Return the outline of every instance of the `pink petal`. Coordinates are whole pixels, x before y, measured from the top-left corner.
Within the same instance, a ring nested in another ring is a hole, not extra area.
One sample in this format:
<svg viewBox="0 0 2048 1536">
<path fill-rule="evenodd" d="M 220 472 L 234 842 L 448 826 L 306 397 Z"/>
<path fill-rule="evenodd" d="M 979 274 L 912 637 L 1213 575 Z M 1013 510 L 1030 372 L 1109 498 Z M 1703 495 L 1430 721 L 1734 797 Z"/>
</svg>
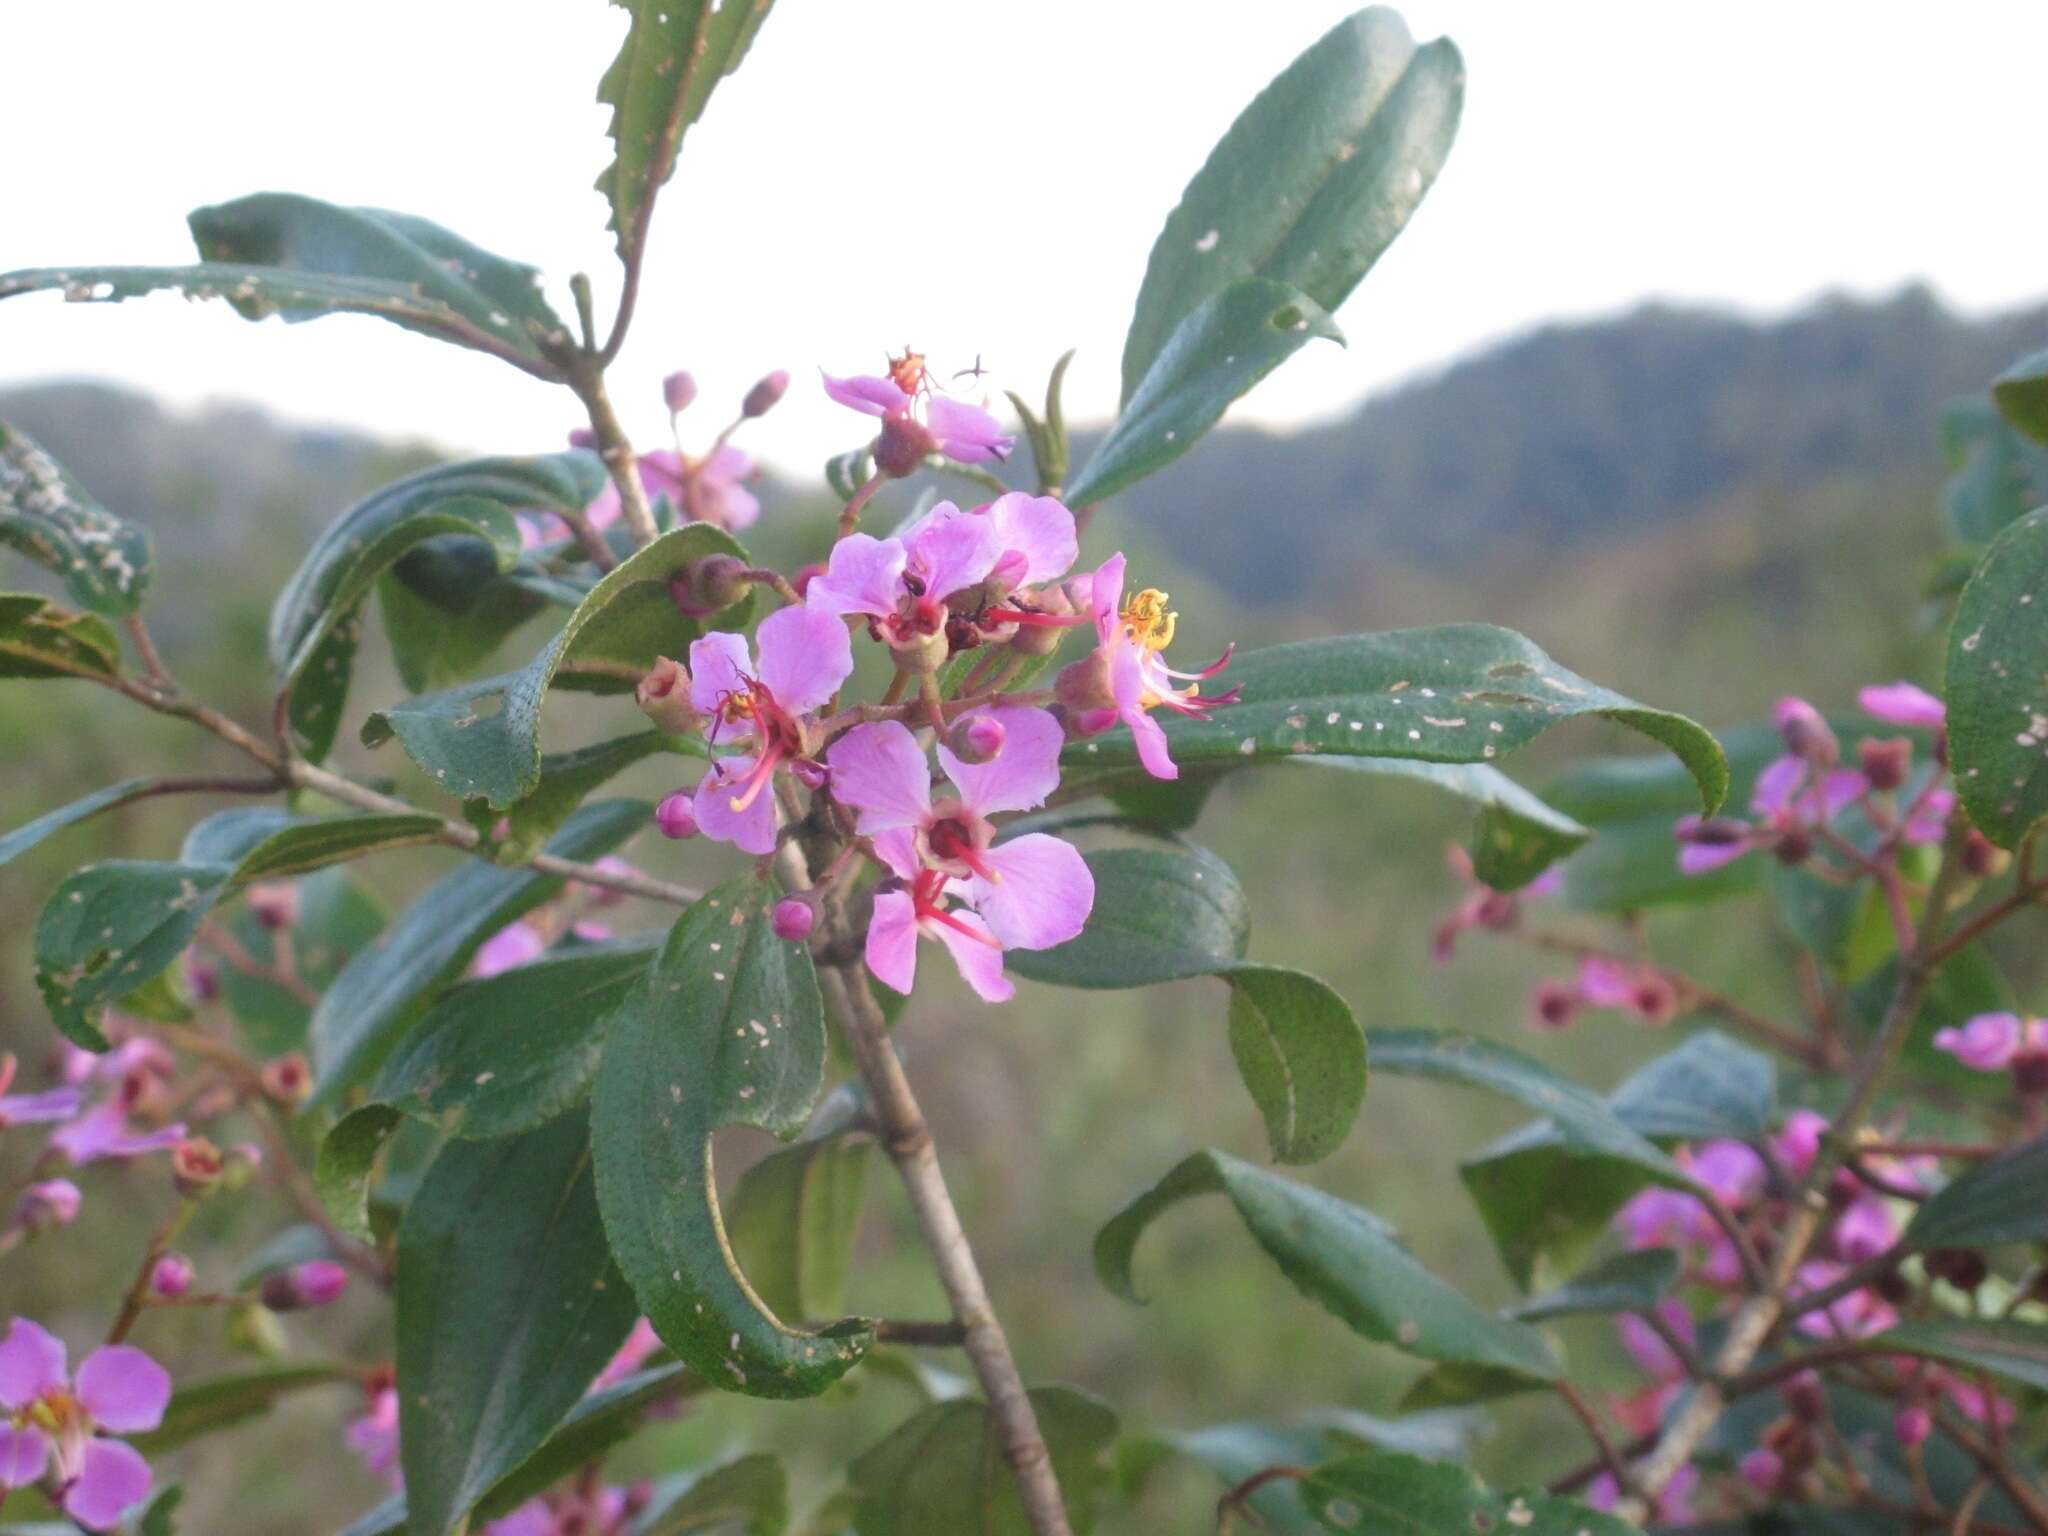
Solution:
<svg viewBox="0 0 2048 1536">
<path fill-rule="evenodd" d="M 684 479 L 682 457 L 673 449 L 658 449 L 639 454 L 636 459 L 639 476 L 650 503 L 665 495 L 674 507 L 680 508 L 683 499 Z"/>
<path fill-rule="evenodd" d="M 749 478 L 755 473 L 756 465 L 751 456 L 735 446 L 727 444 L 720 447 L 699 467 L 698 478 L 737 481 Z"/>
<path fill-rule="evenodd" d="M 851 641 L 845 624 L 830 614 L 803 607 L 786 607 L 764 619 L 757 633 L 761 679 L 781 707 L 793 715 L 816 710 L 834 695 L 853 669 Z"/>
<path fill-rule="evenodd" d="M 896 538 L 880 539 L 857 532 L 833 545 L 826 573 L 813 579 L 805 590 L 805 606 L 833 615 L 856 613 L 884 617 L 895 613 L 905 593 L 901 579 L 909 556 L 904 543 Z"/>
<path fill-rule="evenodd" d="M 693 641 L 689 649 L 691 704 L 701 714 L 714 717 L 727 697 L 746 692 L 754 669 L 752 656 L 745 637 L 728 631 L 714 631 Z M 744 721 L 717 726 L 722 740 L 752 736 L 752 726 Z"/>
<path fill-rule="evenodd" d="M 1941 842 L 1946 832 L 1946 823 L 1955 808 L 1955 795 L 1947 790 L 1933 790 L 1917 803 L 1903 830 L 1906 842 L 1921 845 L 1931 845 Z"/>
<path fill-rule="evenodd" d="M 1577 975 L 1578 989 L 1587 1005 L 1598 1008 L 1626 1008 L 1634 1001 L 1636 990 L 1636 981 L 1633 969 L 1607 956 L 1589 955 L 1581 960 Z"/>
<path fill-rule="evenodd" d="M 122 1441 L 96 1438 L 85 1446 L 80 1474 L 63 1495 L 62 1508 L 76 1520 L 95 1532 L 112 1529 L 119 1523 L 123 1513 L 148 1495 L 153 1482 L 151 1471 L 141 1454 Z"/>
<path fill-rule="evenodd" d="M 916 846 L 916 833 L 911 827 L 899 827 L 876 834 L 871 841 L 877 856 L 895 876 L 907 881 L 914 881 L 923 870 Z"/>
<path fill-rule="evenodd" d="M 0 1406 L 16 1411 L 26 1407 L 43 1394 L 62 1387 L 66 1380 L 67 1353 L 63 1342 L 29 1319 L 11 1318 L 7 1333 L 0 1341 Z"/>
<path fill-rule="evenodd" d="M 530 963 L 545 951 L 546 941 L 536 929 L 524 921 L 515 921 L 491 936 L 478 950 L 471 963 L 471 975 L 480 978 L 489 978 Z"/>
<path fill-rule="evenodd" d="M 1690 876 L 1697 876 L 1719 868 L 1752 851 L 1750 846 L 1746 841 L 1722 844 L 1681 843 L 1677 862 L 1681 873 Z"/>
<path fill-rule="evenodd" d="M 138 1433 L 157 1428 L 171 1393 L 171 1381 L 164 1369 L 143 1350 L 122 1344 L 99 1347 L 83 1360 L 76 1376 L 77 1398 L 100 1427 L 121 1434 Z"/>
<path fill-rule="evenodd" d="M 554 1514 L 543 1500 L 537 1497 L 519 1506 L 510 1514 L 485 1526 L 485 1536 L 553 1536 L 557 1529 Z"/>
<path fill-rule="evenodd" d="M 1832 1231 L 1834 1251 L 1845 1262 L 1858 1263 L 1871 1258 L 1891 1247 L 1899 1232 L 1884 1200 L 1866 1195 L 1853 1201 L 1836 1221 Z"/>
<path fill-rule="evenodd" d="M 1934 1034 L 1933 1043 L 1936 1048 L 1948 1053 L 1963 1064 L 1976 1070 L 1991 1072 L 2005 1070 L 2021 1047 L 2024 1029 L 2018 1016 L 2008 1011 L 1975 1015 L 1959 1028 L 1943 1028 Z"/>
<path fill-rule="evenodd" d="M 1793 1178 L 1803 1179 L 1811 1167 L 1829 1123 L 1826 1117 L 1810 1109 L 1799 1109 L 1790 1115 L 1772 1144 L 1774 1154 Z"/>
<path fill-rule="evenodd" d="M 584 516 L 593 528 L 601 531 L 616 522 L 622 511 L 623 505 L 621 496 L 615 484 L 608 480 L 597 497 L 585 508 Z"/>
<path fill-rule="evenodd" d="M 50 1444 L 42 1431 L 32 1426 L 17 1429 L 0 1420 L 0 1489 L 29 1486 L 39 1480 L 47 1463 Z"/>
<path fill-rule="evenodd" d="M 760 501 L 750 490 L 736 482 L 719 481 L 700 481 L 701 509 L 704 518 L 733 531 L 745 529 L 758 520 L 761 509 Z"/>
<path fill-rule="evenodd" d="M 839 801 L 859 811 L 858 828 L 863 835 L 922 824 L 931 814 L 930 772 L 925 755 L 912 732 L 897 721 L 882 721 L 855 726 L 832 744 L 825 755 L 832 772 L 832 792 Z"/>
<path fill-rule="evenodd" d="M 635 1373 L 647 1359 L 662 1346 L 648 1318 L 642 1317 L 637 1320 L 625 1340 L 591 1385 L 593 1391 L 612 1385 Z"/>
<path fill-rule="evenodd" d="M 984 518 L 964 515 L 933 519 L 910 547 L 909 571 L 921 579 L 925 593 L 941 600 L 984 581 L 1001 553 L 994 525 Z"/>
<path fill-rule="evenodd" d="M 938 760 L 970 809 L 985 817 L 999 812 L 1031 810 L 1041 805 L 1059 783 L 1058 761 L 1065 737 L 1059 721 L 1046 710 L 1029 707 L 971 710 L 962 719 L 988 715 L 999 720 L 1004 728 L 1002 744 L 990 760 L 974 765 L 962 761 L 942 742 L 937 749 Z"/>
<path fill-rule="evenodd" d="M 836 402 L 866 414 L 878 417 L 903 410 L 910 404 L 910 397 L 888 378 L 877 376 L 859 376 L 837 377 L 821 373 L 826 394 Z"/>
<path fill-rule="evenodd" d="M 1014 446 L 1016 438 L 1002 433 L 996 418 L 979 407 L 935 395 L 930 401 L 927 412 L 927 424 L 939 443 L 940 451 L 957 462 L 976 463 L 1006 458 Z"/>
<path fill-rule="evenodd" d="M 963 978 L 972 990 L 985 1001 L 996 1003 L 1008 1001 L 1014 996 L 1014 984 L 1004 975 L 1001 950 L 988 943 L 980 942 L 944 924 L 931 924 L 930 929 L 949 952 Z M 967 928 L 989 934 L 988 926 L 969 910 L 957 908 L 946 914 Z"/>
<path fill-rule="evenodd" d="M 733 802 L 757 760 L 751 757 L 723 758 L 706 773 L 692 801 L 701 833 L 716 840 L 731 843 L 744 851 L 759 856 L 774 852 L 777 830 L 775 795 L 772 786 L 763 786 L 744 809 L 734 809 Z"/>
<path fill-rule="evenodd" d="M 1064 840 L 1045 834 L 1028 834 L 991 848 L 985 858 L 1001 879 L 994 882 L 977 877 L 969 882 L 970 901 L 1005 947 L 1038 950 L 1064 943 L 1080 933 L 1091 911 L 1095 893 L 1093 877 L 1080 852 Z"/>
<path fill-rule="evenodd" d="M 1807 775 L 1807 764 L 1796 756 L 1786 755 L 1774 760 L 1759 773 L 1751 796 L 1751 808 L 1757 815 L 1772 816 L 1790 809 L 1793 795 Z"/>
<path fill-rule="evenodd" d="M 60 1088 L 34 1094 L 0 1096 L 0 1126 L 53 1122 L 69 1119 L 77 1113 L 81 1100 L 79 1092 L 73 1088 Z"/>
<path fill-rule="evenodd" d="M 1825 775 L 1817 791 L 1818 808 L 1809 801 L 1808 810 L 1820 810 L 1820 819 L 1829 819 L 1864 796 L 1869 790 L 1868 780 L 1860 773 L 1850 770 L 1834 770 Z"/>
<path fill-rule="evenodd" d="M 1108 644 L 1116 631 L 1120 617 L 1121 599 L 1125 577 L 1126 557 L 1120 552 L 1110 557 L 1094 574 L 1091 586 L 1090 607 L 1095 620 L 1099 642 Z"/>
<path fill-rule="evenodd" d="M 1036 585 L 1058 579 L 1070 570 L 1079 553 L 1074 514 L 1055 498 L 1012 491 L 996 498 L 985 512 L 997 530 L 999 550 L 1022 554 L 1026 564 L 1019 585 Z"/>
<path fill-rule="evenodd" d="M 901 891 L 885 891 L 876 895 L 865 947 L 865 958 L 868 969 L 881 983 L 906 996 L 912 990 L 916 971 L 917 928 L 914 903 L 910 895 Z"/>
<path fill-rule="evenodd" d="M 1759 1193 L 1765 1181 L 1767 1171 L 1758 1154 L 1746 1144 L 1730 1140 L 1715 1140 L 1697 1149 L 1688 1161 L 1688 1170 L 1698 1182 L 1731 1206 L 1744 1206 Z"/>
<path fill-rule="evenodd" d="M 1902 681 L 1891 684 L 1866 687 L 1858 692 L 1858 706 L 1872 716 L 1888 723 L 1905 727 L 1938 728 L 1945 724 L 1946 713 L 1943 701 L 1915 685 Z"/>
</svg>

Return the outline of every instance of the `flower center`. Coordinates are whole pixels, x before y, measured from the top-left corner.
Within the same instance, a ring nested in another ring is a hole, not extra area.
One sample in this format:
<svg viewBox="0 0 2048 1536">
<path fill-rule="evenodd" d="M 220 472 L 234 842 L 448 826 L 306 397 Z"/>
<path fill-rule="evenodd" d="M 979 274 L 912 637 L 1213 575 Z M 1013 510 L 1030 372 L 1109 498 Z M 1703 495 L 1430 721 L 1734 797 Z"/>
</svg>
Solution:
<svg viewBox="0 0 2048 1536">
<path fill-rule="evenodd" d="M 1168 595 L 1161 590 L 1148 588 L 1133 595 L 1124 604 L 1120 617 L 1132 640 L 1155 652 L 1165 649 L 1173 639 L 1178 615 L 1167 609 Z"/>
<path fill-rule="evenodd" d="M 906 347 L 902 355 L 889 359 L 888 374 L 891 382 L 906 394 L 914 396 L 929 389 L 925 355 Z"/>
<path fill-rule="evenodd" d="M 1000 881 L 1000 876 L 985 856 L 991 830 L 986 823 L 954 802 L 939 808 L 939 813 L 925 830 L 925 843 L 930 859 L 949 878 L 972 874 L 994 883 Z"/>
</svg>

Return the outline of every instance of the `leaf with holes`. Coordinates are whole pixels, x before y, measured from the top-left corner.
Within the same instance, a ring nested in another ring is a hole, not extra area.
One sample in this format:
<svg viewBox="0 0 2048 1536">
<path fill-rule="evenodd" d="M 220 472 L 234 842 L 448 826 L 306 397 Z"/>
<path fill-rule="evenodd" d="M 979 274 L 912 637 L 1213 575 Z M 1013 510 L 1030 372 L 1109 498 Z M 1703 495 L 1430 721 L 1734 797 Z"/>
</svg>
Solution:
<svg viewBox="0 0 2048 1536">
<path fill-rule="evenodd" d="M 105 679 L 117 674 L 120 667 L 120 643 L 105 620 L 93 615 L 74 613 L 37 594 L 0 593 L 0 677 Z"/>
<path fill-rule="evenodd" d="M 611 206 L 611 223 L 622 258 L 635 255 L 644 239 L 655 195 L 673 172 L 683 136 L 702 115 L 719 80 L 739 67 L 774 0 L 613 0 L 632 16 L 622 49 L 600 82 L 597 99 L 613 109 L 608 129 L 616 156 L 595 184 Z"/>
<path fill-rule="evenodd" d="M 738 545 L 721 530 L 702 522 L 666 533 L 607 573 L 569 618 L 560 634 L 520 671 L 409 700 L 371 714 L 362 730 L 363 743 L 374 748 L 396 737 L 408 755 L 450 793 L 503 809 L 536 789 L 542 772 L 539 733 L 542 706 L 552 687 L 603 693 L 630 692 L 658 657 L 684 655 L 690 642 L 711 627 L 734 628 L 743 623 L 748 599 L 703 622 L 682 618 L 669 595 L 669 580 L 696 561 L 717 554 L 744 556 Z"/>
<path fill-rule="evenodd" d="M 428 336 L 492 353 L 541 378 L 560 377 L 550 351 L 570 342 L 568 331 L 543 298 L 536 269 L 490 254 L 425 219 L 378 209 L 342 207 L 295 194 L 261 193 L 193 211 L 187 221 L 203 261 L 183 267 L 80 266 L 34 269 L 0 274 L 0 298 L 53 289 L 76 301 L 114 302 L 169 289 L 193 298 L 226 300 L 247 320 L 279 315 L 288 321 L 304 321 L 335 313 L 371 314 Z"/>
<path fill-rule="evenodd" d="M 1391 1228 L 1367 1211 L 1212 1149 L 1190 1156 L 1104 1226 L 1095 1240 L 1095 1266 L 1105 1285 L 1128 1300 L 1138 1300 L 1130 1269 L 1138 1238 L 1159 1214 L 1181 1201 L 1202 1194 L 1225 1193 L 1256 1240 L 1298 1289 L 1364 1337 L 1425 1359 L 1496 1367 L 1539 1382 L 1557 1379 L 1562 1369 L 1544 1336 L 1530 1326 L 1485 1312 L 1430 1272 L 1403 1246 Z"/>
<path fill-rule="evenodd" d="M 7 544 L 61 577 L 74 600 L 96 613 L 119 619 L 141 609 L 153 571 L 153 555 L 149 535 L 102 508 L 55 459 L 15 427 L 0 421 L 0 544 Z"/>
<path fill-rule="evenodd" d="M 405 1212 L 398 1243 L 396 1384 L 401 1408 L 401 1452 L 412 1533 L 431 1536 L 460 1528 L 478 1500 L 543 1444 L 580 1400 L 632 1327 L 637 1308 L 606 1247 L 597 1206 L 586 1116 L 569 1113 L 534 1131 L 488 1142 L 452 1141 L 444 1146 Z"/>
<path fill-rule="evenodd" d="M 808 949 L 775 937 L 769 920 L 777 893 L 761 879 L 743 877 L 698 900 L 677 923 L 642 986 L 609 1023 L 591 1111 L 599 1194 L 612 1249 L 660 1338 L 712 1385 L 750 1395 L 781 1398 L 815 1396 L 857 1363 L 873 1341 L 871 1325 L 850 1317 L 813 1333 L 767 1311 L 737 1265 L 718 1204 L 711 1155 L 711 1132 L 738 1123 L 789 1137 L 802 1129 L 822 1086 L 825 1040 L 822 1002 Z"/>
<path fill-rule="evenodd" d="M 1950 757 L 1958 793 L 1973 823 L 1998 846 L 2012 848 L 2048 811 L 2048 513 L 2048 511 L 2046 506 L 2012 523 L 1995 539 L 1963 591 L 1950 630 L 1946 688 Z"/>
</svg>

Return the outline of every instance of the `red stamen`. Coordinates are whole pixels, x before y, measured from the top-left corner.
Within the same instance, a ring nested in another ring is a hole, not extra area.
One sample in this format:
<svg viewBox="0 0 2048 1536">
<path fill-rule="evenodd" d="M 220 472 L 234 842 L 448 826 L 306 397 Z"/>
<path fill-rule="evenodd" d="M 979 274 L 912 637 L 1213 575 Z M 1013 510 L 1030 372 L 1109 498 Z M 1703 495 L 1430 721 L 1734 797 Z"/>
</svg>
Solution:
<svg viewBox="0 0 2048 1536">
<path fill-rule="evenodd" d="M 920 912 L 918 916 L 930 919 L 973 941 L 1001 952 L 1003 946 L 994 936 L 972 927 L 949 912 L 934 906 Z"/>
<path fill-rule="evenodd" d="M 779 745 L 764 743 L 762 753 L 743 784 L 741 793 L 730 798 L 730 809 L 737 814 L 746 811 L 771 780 L 778 762 L 785 755 Z"/>
<path fill-rule="evenodd" d="M 991 623 L 1049 627 L 1073 627 L 1093 623 L 1092 617 L 1085 615 L 1064 616 L 1010 608 L 990 608 L 982 614 L 983 621 Z"/>
</svg>

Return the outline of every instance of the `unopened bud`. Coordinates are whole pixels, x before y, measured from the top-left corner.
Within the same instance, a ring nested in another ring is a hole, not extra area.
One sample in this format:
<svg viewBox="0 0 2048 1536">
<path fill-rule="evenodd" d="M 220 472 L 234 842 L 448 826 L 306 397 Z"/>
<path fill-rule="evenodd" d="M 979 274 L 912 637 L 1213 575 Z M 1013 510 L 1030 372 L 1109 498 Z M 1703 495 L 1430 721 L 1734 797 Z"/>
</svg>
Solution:
<svg viewBox="0 0 2048 1536">
<path fill-rule="evenodd" d="M 689 674 L 683 665 L 668 657 L 659 657 L 636 686 L 635 699 L 639 709 L 660 729 L 674 735 L 692 734 L 698 729 L 699 717 L 691 701 Z"/>
<path fill-rule="evenodd" d="M 250 886 L 247 892 L 248 909 L 257 922 L 267 930 L 276 931 L 291 927 L 297 920 L 299 905 L 297 887 L 286 882 L 259 882 Z"/>
<path fill-rule="evenodd" d="M 1817 1372 L 1810 1369 L 1799 1372 L 1780 1385 L 1780 1395 L 1793 1415 L 1812 1424 L 1828 1419 L 1829 1409 L 1825 1386 Z"/>
<path fill-rule="evenodd" d="M 682 840 L 695 836 L 698 830 L 692 795 L 689 791 L 679 790 L 668 795 L 657 806 L 655 817 L 658 828 L 663 836 L 675 840 Z"/>
<path fill-rule="evenodd" d="M 943 626 L 931 631 L 915 630 L 899 636 L 892 634 L 888 639 L 890 654 L 899 672 L 914 676 L 927 676 L 935 673 L 944 666 L 951 654 L 950 642 Z"/>
<path fill-rule="evenodd" d="M 1747 1453 L 1739 1460 L 1738 1471 L 1744 1482 L 1760 1493 L 1770 1494 L 1777 1488 L 1784 1470 L 1783 1462 L 1777 1453 L 1759 1447 Z"/>
<path fill-rule="evenodd" d="M 1108 659 L 1105 653 L 1099 648 L 1061 670 L 1054 682 L 1054 696 L 1078 723 L 1089 714 L 1115 708 L 1115 700 L 1110 681 Z"/>
<path fill-rule="evenodd" d="M 813 903 L 799 896 L 789 896 L 778 902 L 772 910 L 771 925 L 776 937 L 791 942 L 801 942 L 809 937 L 815 922 L 816 913 Z"/>
<path fill-rule="evenodd" d="M 1805 863 L 1812 857 L 1814 850 L 1814 840 L 1810 833 L 1801 828 L 1793 827 L 1780 832 L 1772 844 L 1772 852 L 1780 863 L 1789 866 L 1797 866 Z"/>
<path fill-rule="evenodd" d="M 260 1071 L 261 1085 L 266 1095 L 277 1103 L 290 1107 L 304 1102 L 312 1092 L 312 1073 L 303 1053 L 292 1052 L 266 1063 Z"/>
<path fill-rule="evenodd" d="M 829 767 L 810 758 L 797 758 L 789 764 L 790 773 L 808 790 L 822 790 L 830 780 Z M 810 732 L 805 732 L 807 739 Z"/>
<path fill-rule="evenodd" d="M 1895 1415 L 1893 1423 L 1896 1437 L 1900 1445 L 1909 1449 L 1923 1445 L 1932 1434 L 1932 1418 L 1927 1408 L 1922 1404 L 1915 1402 L 1901 1407 Z"/>
<path fill-rule="evenodd" d="M 1973 827 L 1966 833 L 1960 856 L 1961 865 L 1965 872 L 1975 878 L 1995 878 L 2003 873 L 2010 863 L 2010 855 L 1992 843 Z"/>
<path fill-rule="evenodd" d="M 992 760 L 1001 750 L 1007 734 L 1005 724 L 994 713 L 976 712 L 956 720 L 948 732 L 946 742 L 949 749 L 961 762 L 972 765 L 984 764 Z"/>
<path fill-rule="evenodd" d="M 726 609 L 745 595 L 750 585 L 745 563 L 732 555 L 719 554 L 705 557 L 692 563 L 672 578 L 669 585 L 671 598 L 679 612 L 686 618 L 703 618 Z"/>
<path fill-rule="evenodd" d="M 742 415 L 751 418 L 757 418 L 765 415 L 777 405 L 787 392 L 791 378 L 787 370 L 777 369 L 764 376 L 749 389 L 742 403 Z"/>
<path fill-rule="evenodd" d="M 220 1184 L 224 1169 L 224 1161 L 220 1150 L 210 1141 L 202 1137 L 193 1137 L 179 1141 L 172 1150 L 171 1159 L 173 1182 L 179 1192 L 189 1198 L 198 1198 L 210 1194 Z"/>
<path fill-rule="evenodd" d="M 257 1144 L 244 1142 L 228 1150 L 223 1163 L 221 1187 L 231 1193 L 244 1188 L 262 1168 L 264 1160 L 263 1150 Z"/>
<path fill-rule="evenodd" d="M 1795 696 L 1780 699 L 1773 712 L 1773 719 L 1788 752 L 1810 763 L 1830 767 L 1839 759 L 1839 742 L 1824 718 L 1813 705 Z"/>
<path fill-rule="evenodd" d="M 799 597 L 805 596 L 812 582 L 827 573 L 827 565 L 814 562 L 800 567 L 792 578 L 791 583 Z"/>
<path fill-rule="evenodd" d="M 274 1358 L 285 1353 L 288 1343 L 282 1325 L 274 1312 L 261 1305 L 249 1304 L 233 1308 L 229 1317 L 226 1332 L 227 1343 L 240 1352 L 267 1358 Z"/>
<path fill-rule="evenodd" d="M 598 441 L 594 431 L 586 426 L 570 429 L 568 436 L 568 443 L 571 448 L 595 452 L 598 448 Z"/>
<path fill-rule="evenodd" d="M 76 1219 L 83 1198 L 77 1186 L 69 1180 L 56 1179 L 32 1183 L 24 1190 L 15 1210 L 15 1220 L 32 1235 L 71 1224 Z"/>
<path fill-rule="evenodd" d="M 194 1267 L 188 1258 L 175 1252 L 167 1252 L 158 1258 L 151 1271 L 150 1288 L 158 1296 L 175 1298 L 187 1294 L 194 1280 Z"/>
<path fill-rule="evenodd" d="M 1912 741 L 1902 737 L 1882 740 L 1867 738 L 1858 744 L 1859 766 L 1872 788 L 1879 791 L 1895 791 L 1905 784 L 1910 773 L 1912 754 Z"/>
<path fill-rule="evenodd" d="M 1966 1292 L 1974 1291 L 1988 1279 L 1988 1265 L 1980 1253 L 1959 1247 L 1930 1250 L 1923 1258 L 1923 1265 L 1929 1275 Z"/>
<path fill-rule="evenodd" d="M 1563 1030 L 1572 1023 L 1581 1007 L 1582 999 L 1575 988 L 1557 981 L 1543 981 L 1531 990 L 1529 1004 L 1531 1025 L 1537 1029 L 1554 1032 Z"/>
<path fill-rule="evenodd" d="M 903 478 L 915 473 L 926 458 L 938 450 L 938 441 L 928 428 L 907 413 L 898 413 L 884 417 L 881 432 L 873 447 L 872 456 L 877 473 L 894 478 Z"/>
<path fill-rule="evenodd" d="M 2010 1068 L 2015 1088 L 2020 1094 L 2031 1097 L 2048 1094 L 2048 1050 L 2028 1048 L 2020 1051 L 2012 1059 Z"/>
<path fill-rule="evenodd" d="M 212 1002 L 220 997 L 219 971 L 213 963 L 188 950 L 184 959 L 184 970 L 187 986 L 194 999 L 201 1002 Z"/>
<path fill-rule="evenodd" d="M 663 381 L 663 395 L 665 404 L 671 415 L 679 414 L 693 402 L 698 392 L 695 380 L 688 371 L 677 371 L 667 376 Z"/>
<path fill-rule="evenodd" d="M 348 1283 L 347 1272 L 338 1264 L 325 1260 L 313 1260 L 265 1276 L 261 1284 L 260 1295 L 263 1305 L 275 1313 L 329 1305 L 343 1293 Z"/>
</svg>

